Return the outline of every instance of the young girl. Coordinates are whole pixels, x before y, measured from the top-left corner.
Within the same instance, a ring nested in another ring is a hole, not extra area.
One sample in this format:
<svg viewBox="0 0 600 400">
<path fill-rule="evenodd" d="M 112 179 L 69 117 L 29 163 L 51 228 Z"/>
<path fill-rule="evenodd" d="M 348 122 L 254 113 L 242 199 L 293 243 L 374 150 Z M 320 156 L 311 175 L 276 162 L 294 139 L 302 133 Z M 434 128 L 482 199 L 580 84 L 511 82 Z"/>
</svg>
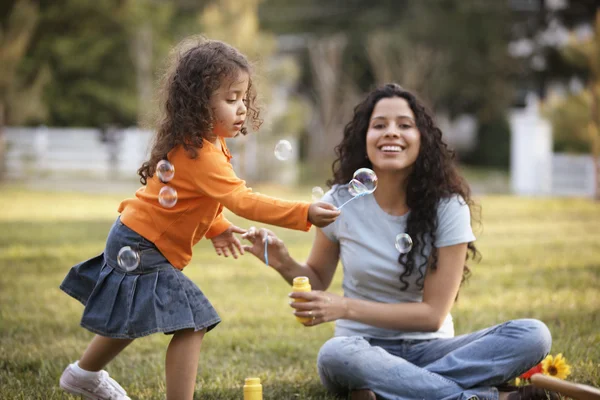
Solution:
<svg viewBox="0 0 600 400">
<path fill-rule="evenodd" d="M 123 388 L 102 369 L 134 339 L 157 332 L 173 334 L 166 355 L 166 377 L 167 399 L 193 399 L 200 348 L 204 334 L 221 322 L 218 314 L 200 289 L 181 272 L 192 258 L 192 248 L 203 236 L 211 239 L 218 255 L 243 253 L 240 241 L 232 234 L 246 232 L 227 221 L 223 215 L 223 206 L 244 218 L 307 232 L 312 224 L 323 227 L 333 222 L 340 212 L 328 203 L 289 202 L 254 193 L 235 174 L 229 161 L 231 157 L 224 139 L 246 133 L 246 119 L 257 125 L 259 114 L 254 104 L 255 96 L 249 61 L 235 49 L 220 41 L 193 41 L 191 46 L 187 40 L 174 53 L 175 61 L 165 76 L 163 88 L 163 112 L 149 159 L 138 171 L 143 187 L 138 190 L 134 198 L 124 200 L 119 207 L 120 216 L 110 230 L 103 253 L 72 268 L 61 285 L 61 289 L 85 305 L 81 325 L 96 334 L 81 358 L 66 368 L 60 379 L 60 386 L 66 391 L 92 399 L 129 399 Z M 157 171 L 157 163 L 167 161 L 175 168 Z"/>
<path fill-rule="evenodd" d="M 337 150 L 332 187 L 323 200 L 339 206 L 350 198 L 348 184 L 357 168 L 370 167 L 378 176 L 378 185 L 373 195 L 365 196 L 348 203 L 335 223 L 317 232 L 312 250 L 305 264 L 300 264 L 291 258 L 282 242 L 269 231 L 251 229 L 245 235 L 254 245 L 244 247 L 262 260 L 262 237 L 269 235 L 269 263 L 289 284 L 295 276 L 308 276 L 314 291 L 306 293 L 292 293 L 291 297 L 309 301 L 291 303 L 296 315 L 310 319 L 307 327 L 336 320 L 335 336 L 322 346 L 317 360 L 320 379 L 330 392 L 356 399 L 494 399 L 547 399 L 545 391 L 528 386 L 518 390 L 501 384 L 524 372 L 542 360 L 550 350 L 552 336 L 544 323 L 531 319 L 514 320 L 476 332 L 456 337 L 450 312 L 462 281 L 468 270 L 465 262 L 468 253 L 477 255 L 470 219 L 473 204 L 468 186 L 455 169 L 452 154 L 442 140 L 442 134 L 430 116 L 414 95 L 395 84 L 388 84 L 373 91 L 355 108 L 353 120 L 346 126 L 343 139 Z M 325 292 L 332 280 L 339 259 L 342 263 L 344 297 Z M 401 254 L 395 247 L 395 237 L 406 232 L 413 240 L 412 250 Z"/>
</svg>

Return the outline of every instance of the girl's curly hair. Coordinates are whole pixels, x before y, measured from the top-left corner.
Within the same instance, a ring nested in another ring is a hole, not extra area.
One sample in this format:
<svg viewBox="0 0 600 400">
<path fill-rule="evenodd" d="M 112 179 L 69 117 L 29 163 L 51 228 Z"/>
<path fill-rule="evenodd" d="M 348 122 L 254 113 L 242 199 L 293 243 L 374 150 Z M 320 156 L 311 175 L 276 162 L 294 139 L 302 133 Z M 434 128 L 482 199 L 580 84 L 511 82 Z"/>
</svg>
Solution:
<svg viewBox="0 0 600 400">
<path fill-rule="evenodd" d="M 415 96 L 397 84 L 391 83 L 375 89 L 359 104 L 355 107 L 353 119 L 345 126 L 343 139 L 335 150 L 337 158 L 332 165 L 333 179 L 327 181 L 328 185 L 349 183 L 358 168 L 373 168 L 366 151 L 366 135 L 373 110 L 380 99 L 398 97 L 406 100 L 415 116 L 417 128 L 421 134 L 421 141 L 419 153 L 408 179 L 406 191 L 406 201 L 410 212 L 407 222 L 407 232 L 414 241 L 413 249 L 410 253 L 399 255 L 398 262 L 405 267 L 399 278 L 403 285 L 403 291 L 410 285 L 406 280 L 416 269 L 420 272 L 416 283 L 422 290 L 427 269 L 435 270 L 437 266 L 438 252 L 435 246 L 437 223 L 437 210 L 440 200 L 457 194 L 461 196 L 469 207 L 472 215 L 480 211 L 472 199 L 470 189 L 466 181 L 459 175 L 454 162 L 455 153 L 442 141 L 442 133 L 427 110 Z M 480 257 L 475 245 L 472 241 L 468 246 L 467 259 Z M 425 261 L 420 265 L 415 265 L 415 258 L 408 255 L 419 253 Z M 462 284 L 471 272 L 465 263 Z M 429 255 L 425 254 L 427 241 L 431 242 L 432 249 Z"/>
<path fill-rule="evenodd" d="M 193 37 L 184 40 L 171 52 L 167 69 L 162 78 L 160 93 L 160 111 L 149 159 L 139 169 L 140 182 L 145 185 L 155 172 L 156 166 L 159 161 L 166 158 L 170 150 L 179 145 L 183 146 L 191 158 L 197 158 L 197 150 L 203 146 L 202 139 L 213 131 L 213 113 L 209 102 L 211 96 L 225 80 L 234 80 L 241 71 L 249 74 L 248 91 L 244 99 L 247 109 L 247 118 L 256 130 L 261 124 L 260 111 L 256 105 L 256 92 L 251 79 L 251 66 L 246 57 L 233 47 L 223 42 L 199 37 Z M 241 130 L 241 134 L 247 134 L 247 129 L 245 125 Z"/>
</svg>

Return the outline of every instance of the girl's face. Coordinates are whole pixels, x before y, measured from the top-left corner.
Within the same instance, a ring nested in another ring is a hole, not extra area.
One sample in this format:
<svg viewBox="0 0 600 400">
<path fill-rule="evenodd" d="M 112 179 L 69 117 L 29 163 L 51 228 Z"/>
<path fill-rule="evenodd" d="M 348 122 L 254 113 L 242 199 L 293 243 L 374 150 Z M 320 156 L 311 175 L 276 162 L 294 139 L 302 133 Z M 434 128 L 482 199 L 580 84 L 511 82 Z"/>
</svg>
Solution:
<svg viewBox="0 0 600 400">
<path fill-rule="evenodd" d="M 247 110 L 244 100 L 248 90 L 249 84 L 249 77 L 248 73 L 241 71 L 234 80 L 224 80 L 220 87 L 212 95 L 210 101 L 210 105 L 213 111 L 214 120 L 213 123 L 214 128 L 211 137 L 212 141 L 216 141 L 217 136 L 226 137 L 235 137 L 240 131 L 246 118 Z"/>
<path fill-rule="evenodd" d="M 366 136 L 366 145 L 367 155 L 373 166 L 374 172 L 401 170 L 410 168 L 415 162 L 419 154 L 421 134 L 417 128 L 414 114 L 405 98 L 393 97 L 379 100 L 373 110 Z"/>
</svg>

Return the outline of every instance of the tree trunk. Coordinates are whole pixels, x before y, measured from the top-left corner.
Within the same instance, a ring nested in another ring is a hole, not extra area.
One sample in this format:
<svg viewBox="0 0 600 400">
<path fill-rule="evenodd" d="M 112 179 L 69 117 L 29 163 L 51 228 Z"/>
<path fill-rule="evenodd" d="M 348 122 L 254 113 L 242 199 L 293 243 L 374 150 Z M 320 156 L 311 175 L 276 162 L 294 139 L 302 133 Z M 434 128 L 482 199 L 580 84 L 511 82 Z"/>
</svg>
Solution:
<svg viewBox="0 0 600 400">
<path fill-rule="evenodd" d="M 145 126 L 148 121 L 149 113 L 151 109 L 153 83 L 152 74 L 152 26 L 148 23 L 144 23 L 137 28 L 133 38 L 132 49 L 136 72 L 137 100 L 138 127 Z"/>
<path fill-rule="evenodd" d="M 600 95 L 599 91 L 600 85 L 592 82 L 591 87 L 591 125 L 590 133 L 592 144 L 592 155 L 595 167 L 595 199 L 600 201 L 600 111 L 599 113 L 600 101 L 599 99 Z"/>
<path fill-rule="evenodd" d="M 592 131 L 590 131 L 592 143 L 592 156 L 594 160 L 595 170 L 595 199 L 600 202 L 600 9 L 598 9 L 595 16 L 595 40 L 588 56 L 589 63 L 592 74 L 592 78 L 590 83 L 591 93 L 591 117 Z"/>
<path fill-rule="evenodd" d="M 5 143 L 4 126 L 5 121 L 4 118 L 4 103 L 0 102 L 0 182 L 4 178 L 5 168 L 5 155 L 6 147 Z"/>
<path fill-rule="evenodd" d="M 344 34 L 337 34 L 326 38 L 321 38 L 311 41 L 308 47 L 309 56 L 316 95 L 316 105 L 318 112 L 320 126 L 309 130 L 309 140 L 307 158 L 311 161 L 316 161 L 320 162 L 333 159 L 335 146 L 340 142 L 343 135 L 343 126 L 348 119 L 357 97 L 355 89 L 350 81 L 343 76 L 343 55 L 348 41 Z"/>
</svg>

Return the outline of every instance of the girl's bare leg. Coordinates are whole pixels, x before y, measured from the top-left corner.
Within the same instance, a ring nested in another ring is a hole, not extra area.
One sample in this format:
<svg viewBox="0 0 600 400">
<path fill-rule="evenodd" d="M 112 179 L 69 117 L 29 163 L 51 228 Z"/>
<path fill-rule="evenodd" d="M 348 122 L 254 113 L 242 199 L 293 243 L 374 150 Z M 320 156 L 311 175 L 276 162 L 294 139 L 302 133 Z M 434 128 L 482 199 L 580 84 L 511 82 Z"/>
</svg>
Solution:
<svg viewBox="0 0 600 400">
<path fill-rule="evenodd" d="M 100 371 L 126 347 L 134 340 L 132 339 L 115 339 L 96 335 L 90 343 L 78 363 L 80 368 L 89 371 Z"/>
<path fill-rule="evenodd" d="M 201 344 L 206 330 L 196 331 L 190 329 L 177 331 L 173 336 L 167 350 L 166 359 L 166 374 L 167 400 L 192 400 L 195 388 Z"/>
</svg>

